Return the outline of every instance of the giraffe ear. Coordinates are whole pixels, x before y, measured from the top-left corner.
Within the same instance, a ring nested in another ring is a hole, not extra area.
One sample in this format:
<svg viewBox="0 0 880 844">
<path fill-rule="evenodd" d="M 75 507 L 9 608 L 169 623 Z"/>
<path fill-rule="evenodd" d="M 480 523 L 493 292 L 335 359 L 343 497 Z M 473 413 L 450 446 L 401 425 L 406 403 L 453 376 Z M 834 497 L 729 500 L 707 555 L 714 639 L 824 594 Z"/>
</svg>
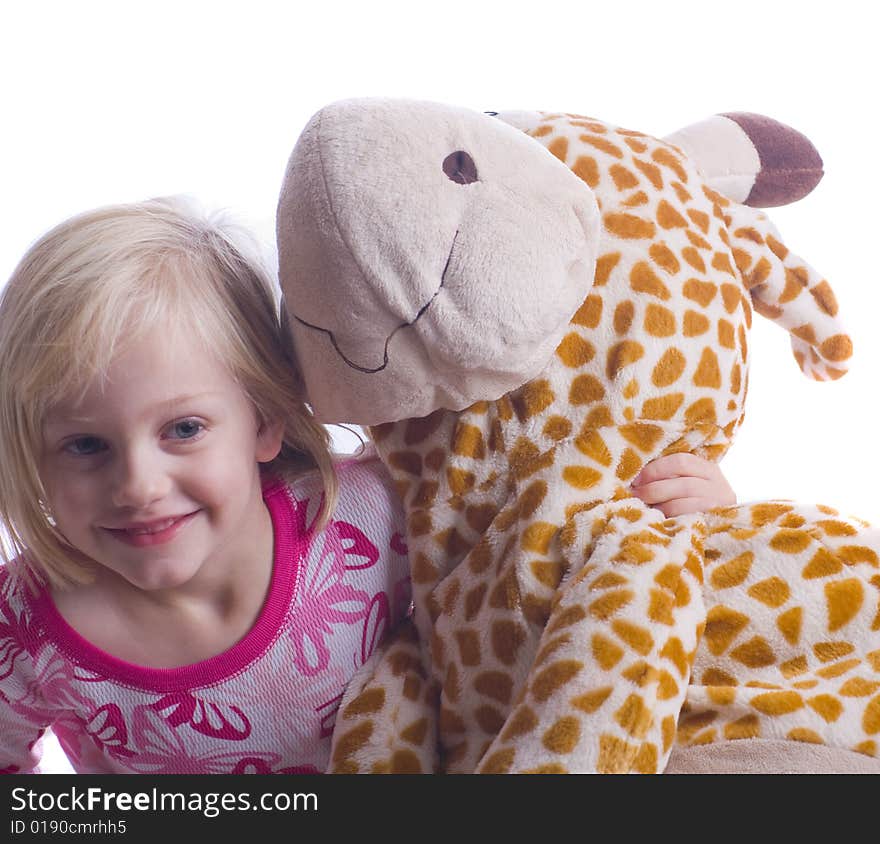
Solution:
<svg viewBox="0 0 880 844">
<path fill-rule="evenodd" d="M 836 380 L 847 372 L 853 349 L 852 342 L 839 318 L 838 302 L 830 284 L 805 261 L 785 246 L 775 228 L 764 214 L 740 207 L 741 225 L 731 226 L 732 246 L 755 312 L 775 322 L 789 332 L 794 356 L 804 374 L 816 380 Z M 764 247 L 758 254 L 754 252 L 757 243 Z"/>
</svg>

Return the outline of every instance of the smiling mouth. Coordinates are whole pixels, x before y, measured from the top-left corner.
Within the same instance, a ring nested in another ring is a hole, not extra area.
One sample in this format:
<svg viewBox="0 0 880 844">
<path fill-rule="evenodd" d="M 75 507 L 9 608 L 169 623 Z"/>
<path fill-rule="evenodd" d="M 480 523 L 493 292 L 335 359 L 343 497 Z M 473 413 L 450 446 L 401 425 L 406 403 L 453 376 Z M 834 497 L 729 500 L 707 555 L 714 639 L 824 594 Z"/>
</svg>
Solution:
<svg viewBox="0 0 880 844">
<path fill-rule="evenodd" d="M 188 514 L 157 521 L 142 525 L 138 525 L 125 528 L 116 528 L 104 527 L 103 530 L 107 531 L 112 537 L 127 544 L 142 547 L 163 544 L 172 540 L 184 526 L 186 526 L 200 511 L 195 511 Z"/>
<path fill-rule="evenodd" d="M 388 349 L 391 341 L 398 331 L 407 327 L 414 325 L 430 306 L 439 293 L 443 289 L 459 231 L 456 230 L 442 274 L 440 283 L 437 289 L 427 302 L 422 306 L 414 318 L 410 321 L 402 323 L 393 329 L 386 338 L 384 343 L 382 364 L 376 367 L 365 367 L 353 361 L 347 357 L 340 347 L 333 331 L 310 323 L 291 313 L 292 318 L 307 328 L 327 335 L 337 353 L 346 364 L 357 371 L 367 374 L 372 374 L 380 372 L 386 368 L 389 362 Z"/>
<path fill-rule="evenodd" d="M 178 516 L 150 523 L 146 525 L 140 526 L 121 528 L 110 528 L 113 530 L 120 530 L 132 535 L 152 534 L 160 532 L 166 529 L 186 516 Z"/>
</svg>

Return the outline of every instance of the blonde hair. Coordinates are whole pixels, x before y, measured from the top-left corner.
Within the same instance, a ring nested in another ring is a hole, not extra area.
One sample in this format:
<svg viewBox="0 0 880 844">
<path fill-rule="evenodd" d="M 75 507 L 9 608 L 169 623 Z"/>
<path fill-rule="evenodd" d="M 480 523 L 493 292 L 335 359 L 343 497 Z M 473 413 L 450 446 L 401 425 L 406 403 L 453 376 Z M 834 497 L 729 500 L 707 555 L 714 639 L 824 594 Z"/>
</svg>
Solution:
<svg viewBox="0 0 880 844">
<path fill-rule="evenodd" d="M 327 429 L 315 421 L 303 398 L 303 383 L 287 331 L 281 323 L 273 285 L 254 241 L 239 227 L 221 215 L 206 215 L 185 197 L 173 197 L 101 208 L 73 217 L 45 234 L 24 256 L 0 296 L 0 519 L 10 535 L 0 546 L 6 563 L 19 556 L 24 566 L 23 575 L 32 585 L 45 580 L 57 586 L 90 582 L 90 561 L 68 542 L 54 524 L 39 470 L 44 416 L 59 399 L 84 390 L 92 377 L 103 377 L 120 347 L 154 325 L 195 336 L 226 365 L 251 401 L 261 420 L 284 423 L 284 442 L 279 456 L 264 468 L 288 479 L 315 467 L 321 472 L 325 494 L 321 523 L 325 524 L 335 505 L 338 488 Z"/>
</svg>

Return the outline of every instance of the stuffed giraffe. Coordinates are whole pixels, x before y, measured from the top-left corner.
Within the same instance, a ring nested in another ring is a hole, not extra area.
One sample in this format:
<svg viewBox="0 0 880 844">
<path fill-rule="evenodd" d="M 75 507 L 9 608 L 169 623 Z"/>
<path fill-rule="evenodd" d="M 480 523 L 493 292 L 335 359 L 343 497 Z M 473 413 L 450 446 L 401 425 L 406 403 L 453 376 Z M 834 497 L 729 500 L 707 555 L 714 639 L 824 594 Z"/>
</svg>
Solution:
<svg viewBox="0 0 880 844">
<path fill-rule="evenodd" d="M 544 113 L 484 114 L 423 102 L 353 100 L 327 106 L 311 120 L 292 153 L 277 212 L 280 277 L 295 344 L 318 419 L 367 424 L 405 506 L 414 600 L 413 618 L 377 650 L 346 691 L 337 717 L 331 770 L 339 772 L 655 772 L 667 770 L 875 770 L 880 719 L 880 534 L 827 508 L 774 500 L 670 519 L 633 497 L 628 485 L 650 459 L 684 450 L 719 460 L 743 419 L 749 359 L 747 337 L 753 310 L 787 329 L 800 370 L 818 380 L 842 376 L 852 351 L 828 283 L 785 245 L 759 206 L 791 202 L 809 192 L 821 176 L 821 160 L 803 135 L 755 114 L 719 116 L 661 140 L 587 117 Z"/>
</svg>

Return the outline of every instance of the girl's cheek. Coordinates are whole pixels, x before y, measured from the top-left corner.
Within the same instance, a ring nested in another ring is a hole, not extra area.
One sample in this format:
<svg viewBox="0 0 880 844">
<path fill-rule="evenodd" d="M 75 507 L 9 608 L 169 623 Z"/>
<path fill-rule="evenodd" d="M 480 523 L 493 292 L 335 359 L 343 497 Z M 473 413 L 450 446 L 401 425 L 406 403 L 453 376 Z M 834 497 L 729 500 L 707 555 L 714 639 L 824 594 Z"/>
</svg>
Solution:
<svg viewBox="0 0 880 844">
<path fill-rule="evenodd" d="M 189 466 L 176 477 L 176 486 L 191 497 L 207 501 L 222 496 L 241 483 L 240 479 L 236 479 L 233 468 L 235 461 L 229 454 L 223 454 L 210 459 L 203 457 L 194 457 Z"/>
<path fill-rule="evenodd" d="M 88 479 L 82 476 L 70 476 L 56 480 L 47 490 L 50 503 L 58 512 L 77 512 L 95 505 L 102 498 L 102 490 L 94 478 Z"/>
</svg>

